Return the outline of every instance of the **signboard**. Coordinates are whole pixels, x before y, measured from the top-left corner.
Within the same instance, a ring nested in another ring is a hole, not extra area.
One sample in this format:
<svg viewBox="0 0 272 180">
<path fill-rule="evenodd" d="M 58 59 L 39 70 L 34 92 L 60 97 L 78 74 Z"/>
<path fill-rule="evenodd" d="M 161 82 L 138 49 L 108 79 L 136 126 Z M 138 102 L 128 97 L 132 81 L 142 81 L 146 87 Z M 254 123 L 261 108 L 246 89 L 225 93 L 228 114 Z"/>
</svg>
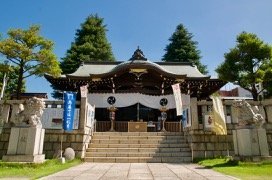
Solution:
<svg viewBox="0 0 272 180">
<path fill-rule="evenodd" d="M 205 128 L 213 128 L 214 124 L 214 116 L 212 115 L 205 115 Z"/>
<path fill-rule="evenodd" d="M 94 121 L 95 117 L 95 106 L 93 106 L 89 104 L 87 106 L 87 122 L 86 123 L 88 127 L 92 127 L 92 125 Z"/>
<path fill-rule="evenodd" d="M 43 114 L 41 118 L 42 126 L 45 129 L 62 129 L 63 119 L 63 109 L 61 108 L 47 108 L 43 110 Z M 78 129 L 79 121 L 79 109 L 75 109 L 74 121 L 73 128 L 74 129 Z"/>
<path fill-rule="evenodd" d="M 83 86 L 80 87 L 81 97 L 87 97 L 88 91 L 87 85 Z"/>
<path fill-rule="evenodd" d="M 76 92 L 65 92 L 64 95 L 64 103 L 63 120 L 63 129 L 69 131 L 71 131 L 73 129 L 74 115 L 75 108 L 76 96 Z"/>
</svg>

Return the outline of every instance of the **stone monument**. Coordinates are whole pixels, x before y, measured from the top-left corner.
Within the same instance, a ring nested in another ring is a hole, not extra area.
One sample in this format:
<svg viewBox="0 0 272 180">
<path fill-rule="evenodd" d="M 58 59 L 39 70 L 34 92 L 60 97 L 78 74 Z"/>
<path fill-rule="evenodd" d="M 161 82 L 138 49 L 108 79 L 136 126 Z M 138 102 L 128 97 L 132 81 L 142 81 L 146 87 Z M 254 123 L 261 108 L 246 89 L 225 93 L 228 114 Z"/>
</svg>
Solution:
<svg viewBox="0 0 272 180">
<path fill-rule="evenodd" d="M 233 103 L 234 111 L 234 116 L 236 116 L 238 120 L 238 124 L 237 128 L 233 132 L 233 139 L 235 154 L 235 158 L 243 160 L 259 160 L 269 156 L 269 152 L 267 140 L 266 131 L 263 127 L 263 125 L 265 122 L 263 117 L 260 113 L 257 106 L 252 106 L 244 100 L 237 100 Z"/>
<path fill-rule="evenodd" d="M 24 101 L 24 103 L 19 105 L 15 115 L 13 119 L 11 119 L 11 123 L 13 126 L 11 129 L 8 148 L 7 155 L 3 156 L 3 161 L 14 162 L 29 162 L 40 163 L 44 162 L 45 158 L 45 154 L 42 154 L 43 150 L 44 136 L 45 131 L 46 130 L 42 129 L 41 117 L 43 113 L 43 109 L 45 108 L 44 101 L 41 99 L 34 97 Z"/>
</svg>

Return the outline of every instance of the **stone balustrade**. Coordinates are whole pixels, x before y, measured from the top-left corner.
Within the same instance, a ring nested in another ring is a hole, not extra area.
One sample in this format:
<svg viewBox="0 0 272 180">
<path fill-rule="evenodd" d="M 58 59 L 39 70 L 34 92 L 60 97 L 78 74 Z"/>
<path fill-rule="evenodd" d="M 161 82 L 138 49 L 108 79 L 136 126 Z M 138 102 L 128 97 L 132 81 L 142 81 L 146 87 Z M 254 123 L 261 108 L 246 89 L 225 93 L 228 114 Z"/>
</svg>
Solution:
<svg viewBox="0 0 272 180">
<path fill-rule="evenodd" d="M 204 118 L 207 113 L 211 110 L 212 106 L 212 101 L 197 101 L 194 97 L 191 100 L 191 126 L 184 129 L 185 135 L 186 135 L 192 151 L 193 157 L 194 158 L 215 157 L 219 156 L 234 155 L 234 148 L 233 141 L 232 130 L 236 129 L 238 125 L 238 119 L 235 115 L 234 111 L 234 107 L 232 105 L 234 101 L 232 100 L 224 100 L 223 102 L 225 118 L 229 118 L 230 122 L 227 125 L 227 135 L 215 135 L 209 128 L 205 128 L 204 122 Z M 272 99 L 268 99 L 263 101 L 247 101 L 253 106 L 258 106 L 261 113 L 265 120 L 264 128 L 266 129 L 267 140 L 269 149 L 269 154 L 272 155 Z"/>
<path fill-rule="evenodd" d="M 212 132 L 204 127 L 204 116 L 212 105 L 212 101 L 199 101 L 195 98 L 191 98 L 191 126 L 183 129 L 184 133 L 187 138 L 192 150 L 194 158 L 203 157 L 213 157 L 227 155 L 233 155 L 234 151 L 232 135 L 232 130 L 236 128 L 238 122 L 237 117 L 234 116 L 232 104 L 233 104 L 233 100 L 226 100 L 223 102 L 224 106 L 225 115 L 228 115 L 230 119 L 230 123 L 227 124 L 227 135 L 216 135 Z M 63 142 L 63 150 L 67 147 L 72 147 L 75 151 L 77 157 L 84 157 L 92 133 L 92 129 L 86 125 L 86 109 L 87 99 L 83 97 L 80 102 L 76 103 L 79 108 L 80 106 L 80 117 L 78 129 L 71 132 L 64 132 L 58 129 L 45 129 L 44 152 L 47 158 L 52 158 L 55 153 L 60 147 L 61 141 Z M 0 160 L 7 152 L 8 144 L 10 133 L 10 129 L 12 126 L 12 120 L 17 112 L 22 101 L 14 100 L 8 101 L 0 101 Z M 260 102 L 248 101 L 250 104 L 259 106 L 261 110 L 266 122 L 264 126 L 266 130 L 267 138 L 269 149 L 269 154 L 272 155 L 272 99 L 268 99 Z M 62 107 L 62 101 L 46 101 L 46 108 Z"/>
<path fill-rule="evenodd" d="M 68 147 L 74 148 L 77 157 L 84 157 L 87 148 L 90 141 L 91 135 L 93 132 L 93 128 L 86 126 L 86 114 L 85 112 L 87 104 L 87 98 L 81 98 L 81 101 L 76 103 L 76 106 L 80 107 L 80 113 L 79 124 L 78 129 L 74 130 L 70 132 L 65 132 L 59 129 L 45 129 L 44 147 L 43 152 L 46 156 L 46 158 L 52 158 L 57 152 L 60 148 L 62 140 L 62 148 L 63 150 Z M 22 100 L 10 100 L 6 101 L 0 101 L 0 160 L 7 152 L 11 128 L 14 124 L 13 121 L 18 113 L 20 103 L 21 104 L 25 102 Z M 60 101 L 45 101 L 45 108 L 62 108 L 64 102 Z"/>
</svg>

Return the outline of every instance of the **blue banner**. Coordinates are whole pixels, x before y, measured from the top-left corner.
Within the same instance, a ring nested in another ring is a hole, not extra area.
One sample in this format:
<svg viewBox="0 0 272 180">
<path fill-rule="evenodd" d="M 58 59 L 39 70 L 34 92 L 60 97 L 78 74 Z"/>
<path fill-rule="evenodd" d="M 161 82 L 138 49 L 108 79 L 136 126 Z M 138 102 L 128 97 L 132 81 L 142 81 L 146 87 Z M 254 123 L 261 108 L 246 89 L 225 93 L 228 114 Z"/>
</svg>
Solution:
<svg viewBox="0 0 272 180">
<path fill-rule="evenodd" d="M 74 115 L 76 99 L 76 92 L 64 92 L 64 105 L 63 122 L 63 129 L 69 131 L 73 130 L 74 119 Z"/>
<path fill-rule="evenodd" d="M 188 109 L 184 109 L 186 110 L 183 110 L 182 121 L 182 125 L 184 129 L 187 125 L 188 117 Z"/>
</svg>

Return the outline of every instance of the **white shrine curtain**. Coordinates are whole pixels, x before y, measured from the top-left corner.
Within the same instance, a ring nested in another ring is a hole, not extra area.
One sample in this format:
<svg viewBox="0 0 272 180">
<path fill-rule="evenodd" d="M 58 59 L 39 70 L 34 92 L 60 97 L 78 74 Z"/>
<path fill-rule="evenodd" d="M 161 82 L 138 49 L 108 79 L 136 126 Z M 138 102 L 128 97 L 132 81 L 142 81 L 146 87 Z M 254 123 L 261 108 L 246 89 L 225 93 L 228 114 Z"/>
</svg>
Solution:
<svg viewBox="0 0 272 180">
<path fill-rule="evenodd" d="M 88 102 L 96 106 L 96 108 L 106 108 L 110 106 L 107 101 L 108 97 L 113 96 L 115 97 L 116 101 L 114 105 L 116 108 L 125 107 L 133 105 L 137 103 L 139 103 L 147 107 L 149 107 L 155 109 L 159 109 L 161 108 L 160 101 L 162 98 L 166 98 L 168 101 L 167 107 L 168 109 L 172 109 L 176 108 L 174 96 L 172 95 L 166 95 L 158 96 L 146 95 L 138 93 L 123 93 L 125 94 L 111 93 L 102 94 L 96 93 L 92 93 L 94 94 L 88 94 Z M 182 94 L 182 100 L 183 108 L 189 108 L 190 104 L 190 97 L 191 96 Z"/>
</svg>

